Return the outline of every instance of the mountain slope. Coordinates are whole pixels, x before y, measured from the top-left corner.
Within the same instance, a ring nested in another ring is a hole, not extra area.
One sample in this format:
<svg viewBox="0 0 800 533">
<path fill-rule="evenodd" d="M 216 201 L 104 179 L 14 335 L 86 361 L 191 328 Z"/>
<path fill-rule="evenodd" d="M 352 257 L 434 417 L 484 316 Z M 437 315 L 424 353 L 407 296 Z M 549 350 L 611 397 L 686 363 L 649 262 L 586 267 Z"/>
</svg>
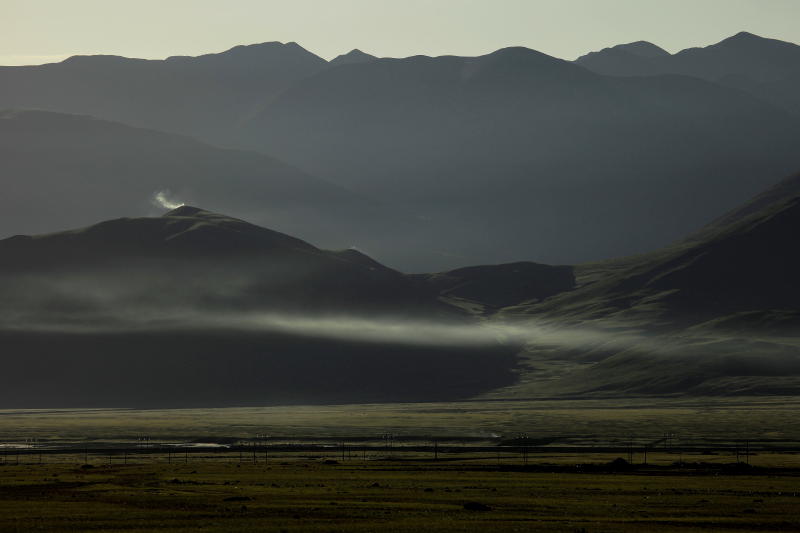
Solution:
<svg viewBox="0 0 800 533">
<path fill-rule="evenodd" d="M 422 248 L 445 250 L 451 258 L 426 259 L 427 269 L 446 269 L 464 265 L 513 261 L 522 258 L 553 263 L 572 263 L 638 252 L 669 243 L 739 203 L 800 164 L 796 149 L 800 120 L 743 93 L 689 77 L 624 78 L 600 76 L 578 66 L 525 48 L 510 48 L 476 58 L 455 57 L 382 59 L 330 69 L 306 79 L 289 89 L 244 128 L 240 142 L 275 155 L 310 172 L 378 198 L 393 199 L 430 226 L 419 237 Z M 420 265 L 395 263 L 419 271 Z"/>
<path fill-rule="evenodd" d="M 137 126 L 190 135 L 213 142 L 225 141 L 236 124 L 255 113 L 272 98 L 297 81 L 326 67 L 328 63 L 294 43 L 271 42 L 245 46 L 237 46 L 225 52 L 194 57 L 175 56 L 164 60 L 145 60 L 111 56 L 75 56 L 58 63 L 35 66 L 0 67 L 0 108 L 27 108 L 89 115 Z"/>
<path fill-rule="evenodd" d="M 154 207 L 154 196 L 163 191 L 167 201 L 200 204 L 287 231 L 325 246 L 344 247 L 356 244 L 370 249 L 374 242 L 381 240 L 380 230 L 394 215 L 391 208 L 309 175 L 269 157 L 257 153 L 216 148 L 185 137 L 131 127 L 83 116 L 28 111 L 0 113 L 0 167 L 7 193 L 0 196 L 0 237 L 23 233 L 41 233 L 55 227 L 74 227 L 121 215 L 138 216 L 154 213 L 163 208 Z M 371 220 L 371 227 L 365 227 L 364 220 Z M 372 234 L 373 241 L 364 237 Z"/>
<path fill-rule="evenodd" d="M 796 113 L 800 112 L 800 46 L 793 43 L 760 37 L 747 32 L 741 32 L 718 43 L 706 47 L 685 49 L 673 55 L 667 54 L 647 56 L 632 53 L 623 45 L 588 54 L 577 59 L 576 63 L 598 73 L 621 76 L 634 76 L 668 74 L 686 75 L 708 80 L 745 91 L 774 104 Z"/>
<path fill-rule="evenodd" d="M 800 266 L 800 253 L 792 243 L 795 229 L 800 222 L 800 195 L 797 189 L 797 177 L 792 177 L 738 209 L 733 211 L 685 240 L 658 251 L 621 261 L 621 266 L 614 272 L 569 293 L 563 293 L 544 303 L 539 310 L 560 316 L 578 318 L 629 319 L 674 327 L 686 327 L 740 313 L 771 310 L 796 311 L 800 295 L 800 284 L 795 274 Z"/>
<path fill-rule="evenodd" d="M 546 300 L 509 307 L 500 314 L 503 320 L 554 330 L 543 342 L 530 341 L 523 352 L 526 386 L 512 388 L 515 394 L 797 394 L 800 390 L 800 282 L 800 254 L 793 242 L 800 219 L 800 180 L 794 175 L 686 239 L 663 249 L 633 257 L 575 267 L 578 288 L 557 294 Z M 552 375 L 555 367 L 556 379 L 538 380 L 537 375 Z"/>
</svg>

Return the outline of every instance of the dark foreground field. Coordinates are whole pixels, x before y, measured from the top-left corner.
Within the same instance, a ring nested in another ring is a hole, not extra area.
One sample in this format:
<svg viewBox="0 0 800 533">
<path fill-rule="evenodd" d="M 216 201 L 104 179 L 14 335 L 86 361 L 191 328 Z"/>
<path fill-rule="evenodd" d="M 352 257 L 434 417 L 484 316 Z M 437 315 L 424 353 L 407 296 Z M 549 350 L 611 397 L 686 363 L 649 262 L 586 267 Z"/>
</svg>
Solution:
<svg viewBox="0 0 800 533">
<path fill-rule="evenodd" d="M 712 398 L 477 401 L 445 403 L 166 410 L 0 410 L 0 531 L 482 531 L 715 531 L 800 531 L 800 402 L 794 397 Z M 610 464 L 621 457 L 632 461 L 632 466 Z"/>
<path fill-rule="evenodd" d="M 11 464 L 0 467 L 0 531 L 155 531 L 511 531 L 800 531 L 800 478 L 795 470 L 776 470 L 760 475 L 688 468 L 657 471 L 577 473 L 555 469 L 538 471 L 480 462 L 356 460 L 327 464 L 325 457 L 298 457 L 257 464 L 241 463 L 233 456 L 231 461 L 118 465 L 110 466 L 97 463 L 89 469 L 78 464 Z"/>
</svg>

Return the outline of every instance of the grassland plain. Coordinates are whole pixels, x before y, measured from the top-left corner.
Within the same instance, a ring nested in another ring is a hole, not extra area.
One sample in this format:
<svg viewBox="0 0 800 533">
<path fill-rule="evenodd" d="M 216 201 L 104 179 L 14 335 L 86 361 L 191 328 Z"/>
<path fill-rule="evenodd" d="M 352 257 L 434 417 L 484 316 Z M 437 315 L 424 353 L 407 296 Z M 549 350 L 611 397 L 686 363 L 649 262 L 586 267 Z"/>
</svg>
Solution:
<svg viewBox="0 0 800 533">
<path fill-rule="evenodd" d="M 655 437 L 670 432 L 685 438 L 780 439 L 800 439 L 800 399 L 792 396 L 716 397 L 662 397 L 555 400 L 529 399 L 501 400 L 481 400 L 445 403 L 332 405 L 158 410 L 112 409 L 0 410 L 0 443 L 35 438 L 42 440 L 85 440 L 126 438 L 144 434 L 160 440 L 191 437 L 225 437 L 250 438 L 257 434 L 316 437 L 376 436 L 386 432 L 402 435 L 501 437 L 524 433 L 537 437 L 610 440 L 626 439 L 630 436 Z"/>
<path fill-rule="evenodd" d="M 0 531 L 416 531 L 682 531 L 800 531 L 800 489 L 796 475 L 700 475 L 686 471 L 588 474 L 513 470 L 461 462 L 432 462 L 349 461 L 331 465 L 317 458 L 297 458 L 265 464 L 198 462 L 186 464 L 135 464 L 84 468 L 74 464 L 11 464 L 0 468 Z"/>
<path fill-rule="evenodd" d="M 163 410 L 0 410 L 0 526 L 0 531 L 388 531 L 800 531 L 800 400 L 792 397 L 684 398 L 477 401 L 442 403 Z M 633 437 L 635 469 L 606 467 L 617 457 L 627 457 L 625 445 Z M 523 433 L 537 441 L 530 449 L 496 446 Z M 264 435 L 271 435 L 269 458 L 256 445 L 252 457 L 245 445 Z M 745 439 L 751 441 L 750 467 L 734 467 Z M 651 446 L 645 467 L 641 446 L 667 433 L 674 436 L 670 443 Z M 243 440 L 245 452 L 223 447 L 192 447 L 199 442 L 223 442 L 233 446 Z M 384 447 L 381 434 L 393 434 L 392 447 Z M 440 443 L 436 461 L 431 451 L 432 438 Z M 292 449 L 292 442 L 314 447 Z M 141 435 L 153 439 L 142 448 Z"/>
</svg>

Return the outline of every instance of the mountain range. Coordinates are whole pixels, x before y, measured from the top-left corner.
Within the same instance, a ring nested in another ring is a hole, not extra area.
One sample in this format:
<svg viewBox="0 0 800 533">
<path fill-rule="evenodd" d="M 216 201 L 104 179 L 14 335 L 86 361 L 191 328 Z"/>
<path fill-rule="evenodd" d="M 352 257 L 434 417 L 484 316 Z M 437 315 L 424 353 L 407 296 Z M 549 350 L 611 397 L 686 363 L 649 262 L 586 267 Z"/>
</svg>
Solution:
<svg viewBox="0 0 800 533">
<path fill-rule="evenodd" d="M 42 109 L 62 113 L 80 113 L 136 126 L 191 135 L 207 143 L 240 149 L 235 158 L 256 160 L 253 151 L 270 156 L 273 166 L 292 167 L 350 197 L 320 209 L 325 224 L 309 223 L 305 229 L 275 218 L 272 206 L 258 210 L 258 198 L 229 201 L 224 194 L 200 184 L 182 198 L 167 178 L 154 188 L 169 188 L 178 200 L 208 206 L 335 247 L 354 244 L 396 268 L 419 272 L 525 259 L 550 263 L 577 263 L 646 251 L 669 243 L 726 212 L 800 166 L 796 139 L 800 137 L 800 116 L 776 98 L 765 98 L 762 89 L 792 96 L 796 45 L 741 33 L 718 44 L 671 55 L 647 43 L 634 43 L 568 62 L 525 48 L 507 48 L 481 57 L 441 57 L 377 58 L 356 50 L 327 63 L 294 43 L 243 46 L 218 54 L 147 61 L 105 56 L 79 56 L 57 64 L 0 68 L 0 107 Z M 647 62 L 678 61 L 693 69 L 661 69 L 645 75 L 621 76 L 600 66 L 611 53 Z M 72 226 L 120 213 L 143 215 L 148 192 L 130 196 L 125 208 L 81 218 L 64 206 L 48 210 L 61 221 L 48 227 Z M 176 154 L 182 169 L 171 172 L 173 182 L 206 172 L 199 159 Z M 25 223 L 18 211 L 6 211 L 1 220 L 8 234 L 47 230 Z M 129 188 L 133 178 L 122 168 L 105 174 L 110 188 Z M 92 160 L 105 157 L 87 143 L 83 173 L 92 173 Z M 27 167 L 7 173 L 12 182 L 29 180 Z M 745 77 L 762 88 L 745 90 Z M 370 206 L 368 218 L 352 205 Z M 308 217 L 293 213 L 285 218 L 297 221 Z M 257 179 L 272 180 L 269 168 Z M 309 199 L 313 215 L 320 203 Z M 90 211 L 87 200 L 76 211 Z M 116 140 L 125 150 L 125 137 Z M 106 147 L 117 137 L 108 135 Z"/>
<path fill-rule="evenodd" d="M 237 46 L 225 52 L 194 57 L 175 56 L 162 60 L 147 60 L 105 55 L 73 56 L 59 63 L 31 66 L 0 67 L 0 108 L 36 109 L 88 115 L 137 126 L 190 135 L 214 142 L 222 142 L 235 126 L 258 112 L 263 105 L 297 81 L 327 66 L 327 62 L 294 43 L 267 42 L 248 46 Z"/>
<path fill-rule="evenodd" d="M 642 41 L 620 45 L 587 54 L 577 59 L 576 63 L 598 73 L 620 76 L 645 76 L 675 74 L 696 77 L 741 90 L 794 113 L 800 113 L 800 97 L 797 90 L 800 79 L 800 46 L 779 40 L 765 38 L 746 32 L 741 32 L 716 44 L 702 48 L 689 48 L 673 55 L 651 43 Z"/>
</svg>

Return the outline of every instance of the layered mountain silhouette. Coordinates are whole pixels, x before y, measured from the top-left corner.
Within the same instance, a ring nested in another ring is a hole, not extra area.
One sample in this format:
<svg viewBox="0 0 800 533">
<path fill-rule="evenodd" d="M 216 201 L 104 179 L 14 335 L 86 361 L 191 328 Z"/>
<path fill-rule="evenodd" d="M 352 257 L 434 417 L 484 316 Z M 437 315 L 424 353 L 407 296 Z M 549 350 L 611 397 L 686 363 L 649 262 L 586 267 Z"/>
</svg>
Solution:
<svg viewBox="0 0 800 533">
<path fill-rule="evenodd" d="M 0 238 L 12 235 L 47 232 L 54 228 L 75 227 L 121 216 L 139 216 L 163 212 L 154 197 L 161 192 L 166 202 L 203 205 L 285 231 L 327 247 L 342 248 L 357 245 L 365 249 L 380 252 L 382 246 L 408 250 L 412 248 L 415 222 L 390 206 L 315 177 L 263 154 L 215 147 L 187 137 L 127 126 L 90 117 L 38 111 L 0 112 L 0 165 L 5 191 L 0 197 Z M 391 228 L 400 228 L 394 242 L 387 242 L 383 235 Z"/>
<path fill-rule="evenodd" d="M 649 43 L 640 42 L 621 45 L 590 53 L 577 59 L 576 63 L 598 73 L 621 76 L 648 76 L 664 74 L 680 74 L 704 79 L 746 91 L 758 97 L 796 113 L 800 112 L 800 84 L 800 46 L 779 40 L 765 38 L 746 32 L 741 32 L 716 44 L 700 48 L 690 48 L 672 55 Z M 664 53 L 652 53 L 657 49 Z"/>
<path fill-rule="evenodd" d="M 181 199 L 282 229 L 330 246 L 356 245 L 396 268 L 419 272 L 527 259 L 550 263 L 569 264 L 645 251 L 671 242 L 725 212 L 800 165 L 796 148 L 800 119 L 778 101 L 742 91 L 739 81 L 721 87 L 718 77 L 741 71 L 776 94 L 793 99 L 790 69 L 795 46 L 741 34 L 714 46 L 672 56 L 643 42 L 617 47 L 616 52 L 650 62 L 709 55 L 708 64 L 730 66 L 699 79 L 694 71 L 644 77 L 607 76 L 526 48 L 508 48 L 480 57 L 417 57 L 381 60 L 355 50 L 329 63 L 293 44 L 268 43 L 234 48 L 221 54 L 150 61 L 104 56 L 75 57 L 58 64 L 0 68 L 0 107 L 28 107 L 94 115 L 139 126 L 186 133 L 215 143 L 260 151 L 316 177 L 375 200 L 377 211 L 363 217 L 351 204 L 330 202 L 321 211 L 339 213 L 331 231 L 358 241 L 345 244 L 231 203 L 216 203 L 205 197 Z M 72 215 L 49 227 L 73 226 L 124 212 L 117 209 L 81 219 Z M 763 61 L 762 48 L 775 49 L 776 60 Z M 191 173 L 191 158 L 176 155 Z M 47 230 L 25 226 L 15 233 Z M 14 173 L 25 180 L 27 170 Z"/>
<path fill-rule="evenodd" d="M 241 142 L 276 156 L 314 174 L 378 198 L 390 198 L 432 223 L 424 244 L 430 249 L 446 247 L 452 259 L 443 258 L 429 269 L 528 258 L 551 263 L 571 263 L 643 251 L 671 242 L 741 202 L 800 165 L 796 148 L 800 119 L 747 94 L 687 76 L 617 77 L 598 75 L 576 65 L 524 48 L 507 48 L 482 57 L 414 57 L 403 59 L 384 59 L 322 71 L 303 80 L 280 95 L 244 128 Z"/>
<path fill-rule="evenodd" d="M 32 66 L 0 67 L 0 108 L 29 108 L 88 115 L 138 126 L 185 134 L 216 142 L 224 142 L 232 129 L 240 122 L 255 114 L 279 93 L 299 80 L 326 67 L 327 62 L 294 43 L 270 42 L 246 46 L 237 46 L 225 52 L 194 57 L 176 56 L 161 60 L 146 60 L 104 55 L 92 56 L 73 56 L 60 63 Z"/>
<path fill-rule="evenodd" d="M 107 56 L 75 57 L 53 65 L 0 68 L 0 107 L 40 109 L 0 111 L 0 344 L 8 355 L 0 381 L 0 407 L 165 407 L 347 402 L 453 400 L 481 395 L 800 393 L 800 284 L 796 233 L 800 214 L 800 151 L 800 46 L 742 32 L 717 44 L 671 54 L 645 40 L 613 47 L 567 62 L 518 46 L 478 57 L 375 58 L 356 49 L 328 63 L 291 42 L 241 46 L 220 54 L 149 61 Z M 524 343 L 524 349 L 497 343 L 497 337 Z"/>
</svg>

